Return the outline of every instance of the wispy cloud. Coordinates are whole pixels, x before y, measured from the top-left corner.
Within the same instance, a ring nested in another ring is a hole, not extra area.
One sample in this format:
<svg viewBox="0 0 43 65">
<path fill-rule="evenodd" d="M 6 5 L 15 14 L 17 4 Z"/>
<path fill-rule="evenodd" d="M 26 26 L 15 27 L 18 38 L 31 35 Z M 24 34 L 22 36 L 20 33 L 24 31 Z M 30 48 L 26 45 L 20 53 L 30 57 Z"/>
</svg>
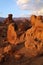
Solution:
<svg viewBox="0 0 43 65">
<path fill-rule="evenodd" d="M 32 10 L 32 14 L 33 13 L 40 15 L 43 15 L 43 0 L 17 0 L 17 5 L 21 8 L 19 9 L 26 10 Z"/>
<path fill-rule="evenodd" d="M 19 5 L 23 5 L 28 3 L 30 0 L 17 0 L 17 4 Z"/>
<path fill-rule="evenodd" d="M 38 12 L 38 14 L 43 15 L 43 9 L 40 9 Z"/>
</svg>

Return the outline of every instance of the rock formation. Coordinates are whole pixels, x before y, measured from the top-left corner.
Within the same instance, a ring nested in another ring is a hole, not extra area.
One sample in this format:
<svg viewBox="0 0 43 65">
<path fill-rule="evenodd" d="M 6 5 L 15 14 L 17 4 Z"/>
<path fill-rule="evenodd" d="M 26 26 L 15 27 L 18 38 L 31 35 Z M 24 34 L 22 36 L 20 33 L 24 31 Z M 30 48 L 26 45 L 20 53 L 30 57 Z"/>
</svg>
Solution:
<svg viewBox="0 0 43 65">
<path fill-rule="evenodd" d="M 32 15 L 30 18 L 30 23 L 31 21 L 32 26 L 35 25 L 36 17 L 36 15 Z"/>
<path fill-rule="evenodd" d="M 12 44 L 17 45 L 18 43 L 25 42 L 25 45 L 26 49 L 30 50 L 29 53 L 33 55 L 37 55 L 42 47 L 43 45 L 43 27 L 42 16 L 38 16 L 32 15 L 30 19 L 30 20 L 32 27 L 28 28 L 30 29 L 24 30 L 24 27 L 22 23 L 20 23 L 19 27 L 16 29 L 14 28 L 18 27 L 13 24 L 15 23 L 12 23 L 8 26 L 7 37 L 9 43 Z M 26 21 L 27 21 L 27 20 L 26 19 Z M 19 28 L 19 29 L 18 30 L 18 28 Z"/>
<path fill-rule="evenodd" d="M 32 26 L 31 28 L 26 31 L 26 35 L 25 40 L 26 40 L 25 45 L 25 47 L 29 50 L 31 55 L 37 55 L 39 52 L 41 48 L 42 50 L 43 44 L 43 23 L 41 18 L 43 18 L 41 16 L 35 17 L 37 16 L 33 16 L 31 20 Z M 34 24 L 34 25 L 33 26 L 33 24 Z"/>
<path fill-rule="evenodd" d="M 9 43 L 13 45 L 14 44 L 15 45 L 19 43 L 24 41 L 25 37 L 25 35 L 24 31 L 20 31 L 20 33 L 18 30 L 18 33 L 15 29 L 15 27 L 14 23 L 12 23 L 8 26 L 7 35 L 7 39 Z M 14 26 L 13 27 L 13 25 L 14 25 Z"/>
<path fill-rule="evenodd" d="M 8 42 L 12 44 L 16 44 L 17 38 L 17 34 L 15 30 L 13 24 L 15 23 L 11 23 L 8 27 L 7 34 L 7 38 Z"/>
<path fill-rule="evenodd" d="M 17 25 L 15 22 L 11 21 L 14 23 L 10 23 L 8 26 L 7 35 L 7 39 L 10 44 L 15 44 L 15 45 L 21 42 L 23 42 L 25 34 L 24 34 L 26 30 L 30 28 L 31 26 L 28 20 L 26 19 L 25 18 L 25 22 L 21 22 L 21 21 L 20 19 L 19 21 L 20 23 Z M 10 18 L 9 23 L 11 19 L 12 20 L 13 19 L 9 17 L 11 16 L 7 17 Z"/>
<path fill-rule="evenodd" d="M 1 31 L 0 36 L 0 64 L 2 65 L 2 63 L 6 65 L 6 64 L 9 65 L 7 64 L 8 62 L 9 64 L 10 65 L 13 65 L 10 63 L 14 63 L 14 65 L 16 64 L 17 65 L 22 65 L 20 64 L 26 65 L 27 65 L 27 61 L 28 62 L 30 63 L 33 58 L 31 60 L 31 57 L 38 56 L 41 54 L 43 55 L 43 16 L 37 16 L 33 15 L 31 16 L 29 21 L 26 19 L 23 20 L 23 22 L 20 20 L 18 20 L 17 19 L 15 24 L 15 20 L 12 19 L 12 14 L 9 14 L 8 18 L 6 18 L 2 26 L 2 23 L 0 26 L 0 33 Z M 19 22 L 18 24 L 17 21 Z M 26 64 L 25 63 L 26 60 Z M 36 60 L 36 57 L 35 58 Z"/>
<path fill-rule="evenodd" d="M 12 14 L 8 14 L 8 17 L 4 20 L 4 24 L 9 24 L 15 21 L 12 19 Z"/>
</svg>

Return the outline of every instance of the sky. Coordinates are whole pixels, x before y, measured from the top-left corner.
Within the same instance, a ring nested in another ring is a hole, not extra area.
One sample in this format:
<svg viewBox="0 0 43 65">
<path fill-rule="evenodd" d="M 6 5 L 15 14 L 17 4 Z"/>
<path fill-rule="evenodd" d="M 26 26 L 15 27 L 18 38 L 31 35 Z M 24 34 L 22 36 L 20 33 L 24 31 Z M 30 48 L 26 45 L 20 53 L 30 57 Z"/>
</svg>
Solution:
<svg viewBox="0 0 43 65">
<path fill-rule="evenodd" d="M 38 15 L 43 15 L 43 0 L 0 0 L 0 17 L 7 17 L 9 13 L 10 14 L 13 14 L 14 17 L 27 17 L 33 14 Z"/>
</svg>

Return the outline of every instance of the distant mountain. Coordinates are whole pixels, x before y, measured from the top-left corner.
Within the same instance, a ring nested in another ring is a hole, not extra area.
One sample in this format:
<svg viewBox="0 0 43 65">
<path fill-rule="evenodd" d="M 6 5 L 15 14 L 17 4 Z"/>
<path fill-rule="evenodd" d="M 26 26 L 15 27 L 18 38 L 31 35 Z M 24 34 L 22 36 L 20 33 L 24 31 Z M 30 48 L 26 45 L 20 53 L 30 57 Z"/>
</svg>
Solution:
<svg viewBox="0 0 43 65">
<path fill-rule="evenodd" d="M 6 18 L 0 17 L 0 18 L 0 22 L 4 22 L 2 21 Z"/>
<path fill-rule="evenodd" d="M 12 19 L 16 22 L 19 21 L 17 22 L 24 21 L 25 21 L 25 18 L 28 20 L 29 20 L 29 17 L 20 17 L 18 18 L 14 18 Z M 2 21 L 6 19 L 2 17 L 1 17 L 0 18 L 0 22 L 4 22 Z"/>
</svg>

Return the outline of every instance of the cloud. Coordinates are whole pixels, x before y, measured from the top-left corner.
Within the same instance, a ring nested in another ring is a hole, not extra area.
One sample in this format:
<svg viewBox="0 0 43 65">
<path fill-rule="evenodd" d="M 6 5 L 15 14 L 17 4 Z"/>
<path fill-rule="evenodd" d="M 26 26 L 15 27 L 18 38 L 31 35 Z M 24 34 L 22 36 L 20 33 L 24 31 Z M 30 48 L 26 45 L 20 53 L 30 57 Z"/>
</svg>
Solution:
<svg viewBox="0 0 43 65">
<path fill-rule="evenodd" d="M 43 15 L 43 7 L 42 9 L 33 11 L 32 13 L 36 15 Z"/>
<path fill-rule="evenodd" d="M 40 2 L 40 0 L 36 0 L 36 2 Z"/>
<path fill-rule="evenodd" d="M 38 12 L 38 14 L 43 15 L 43 9 L 40 9 Z"/>
<path fill-rule="evenodd" d="M 18 5 L 22 5 L 23 3 L 23 5 L 28 3 L 30 0 L 17 0 L 17 3 Z"/>
<path fill-rule="evenodd" d="M 24 10 L 27 9 L 28 5 L 28 4 L 30 0 L 17 0 L 17 4 L 20 8 Z"/>
<path fill-rule="evenodd" d="M 18 5 L 20 9 L 25 10 L 31 10 L 32 12 L 33 14 L 33 12 L 39 15 L 39 14 L 43 14 L 43 0 L 17 0 L 17 5 Z"/>
</svg>

